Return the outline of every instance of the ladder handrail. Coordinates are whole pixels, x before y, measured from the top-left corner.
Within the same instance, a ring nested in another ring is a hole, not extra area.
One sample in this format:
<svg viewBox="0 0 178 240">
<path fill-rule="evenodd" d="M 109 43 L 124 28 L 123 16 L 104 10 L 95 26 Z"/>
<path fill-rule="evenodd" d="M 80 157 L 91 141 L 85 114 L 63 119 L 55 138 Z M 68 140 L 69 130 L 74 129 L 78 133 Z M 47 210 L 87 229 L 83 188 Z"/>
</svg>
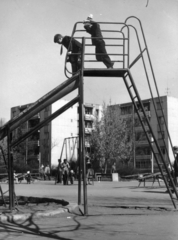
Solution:
<svg viewBox="0 0 178 240">
<path fill-rule="evenodd" d="M 168 139 L 170 142 L 171 148 L 175 159 L 175 154 L 173 151 L 173 147 L 169 131 L 167 125 L 163 110 L 160 98 L 158 89 L 154 72 L 152 65 L 150 56 L 146 41 L 143 29 L 141 22 L 138 18 L 134 16 L 130 16 L 125 20 L 125 24 L 130 18 L 134 18 L 139 22 L 145 46 L 151 70 L 152 75 L 156 89 L 157 94 L 159 102 L 161 109 L 160 108 L 164 122 L 165 127 L 168 135 Z M 159 127 L 160 131 L 161 129 L 161 125 L 159 121 L 158 120 L 158 115 L 156 110 L 156 106 L 154 98 L 152 92 L 147 71 L 146 66 L 143 55 L 142 54 L 142 59 L 146 76 L 152 99 L 154 108 L 156 114 L 157 120 Z M 162 132 L 161 130 L 162 139 L 164 143 L 164 145 L 168 159 L 169 165 L 170 163 L 171 168 L 173 168 L 171 162 L 168 151 L 167 146 L 165 142 L 164 136 Z M 136 28 L 132 25 L 127 25 L 130 27 L 134 28 L 137 38 L 137 39 L 139 46 L 140 52 L 142 51 L 140 42 Z"/>
<path fill-rule="evenodd" d="M 157 154 L 156 154 L 152 145 L 146 129 L 142 121 L 142 119 L 139 113 L 137 105 L 135 101 L 136 97 L 137 99 L 140 107 L 141 107 L 144 118 L 146 121 L 152 136 L 159 155 L 160 156 L 165 168 L 167 174 L 170 180 L 175 193 L 178 200 L 178 193 L 171 175 L 165 161 L 158 143 L 150 124 L 146 114 L 145 110 L 138 92 L 133 80 L 133 78 L 130 71 L 128 69 L 128 72 L 123 78 L 128 91 L 135 108 L 143 129 L 146 135 L 148 142 L 153 153 L 159 169 L 162 175 L 164 181 L 169 193 L 174 206 L 176 209 L 176 206 L 173 199 L 172 194 L 170 190 L 167 182 L 163 173 L 163 171 L 161 167 L 160 166 L 158 157 L 157 159 Z M 131 86 L 128 85 L 126 78 L 127 76 L 129 77 L 131 84 Z M 133 95 L 131 91 L 131 87 L 132 87 L 135 93 L 135 97 L 133 97 Z"/>
</svg>

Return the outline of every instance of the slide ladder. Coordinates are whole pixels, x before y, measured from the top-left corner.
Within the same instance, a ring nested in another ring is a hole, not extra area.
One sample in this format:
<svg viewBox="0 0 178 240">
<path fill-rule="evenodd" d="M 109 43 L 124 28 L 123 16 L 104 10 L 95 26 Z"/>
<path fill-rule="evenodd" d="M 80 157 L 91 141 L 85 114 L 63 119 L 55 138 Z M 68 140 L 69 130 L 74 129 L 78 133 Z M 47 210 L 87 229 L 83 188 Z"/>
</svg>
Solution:
<svg viewBox="0 0 178 240">
<path fill-rule="evenodd" d="M 126 87 L 128 91 L 136 112 L 146 136 L 146 137 L 155 159 L 158 167 L 163 179 L 171 199 L 174 206 L 176 208 L 175 200 L 172 194 L 172 189 L 175 194 L 177 199 L 178 199 L 178 195 L 177 190 L 170 172 L 166 163 L 162 152 L 154 133 L 150 124 L 150 122 L 144 108 L 142 101 L 140 97 L 137 89 L 130 71 L 128 69 L 128 72 L 123 77 Z M 166 175 L 163 171 L 163 166 L 166 173 Z"/>
</svg>

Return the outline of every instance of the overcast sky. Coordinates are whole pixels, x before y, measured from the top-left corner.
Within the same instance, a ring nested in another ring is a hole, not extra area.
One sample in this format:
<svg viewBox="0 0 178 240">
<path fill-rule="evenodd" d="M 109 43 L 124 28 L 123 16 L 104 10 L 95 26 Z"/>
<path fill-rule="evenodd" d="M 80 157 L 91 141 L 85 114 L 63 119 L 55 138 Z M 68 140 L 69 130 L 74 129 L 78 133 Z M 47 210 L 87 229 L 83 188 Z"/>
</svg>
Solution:
<svg viewBox="0 0 178 240">
<path fill-rule="evenodd" d="M 4 118 L 7 122 L 10 118 L 10 108 L 19 105 L 23 105 L 36 101 L 49 91 L 66 80 L 64 73 L 64 55 L 60 57 L 60 49 L 59 45 L 53 43 L 53 38 L 56 33 L 60 33 L 64 35 L 71 35 L 73 27 L 76 22 L 84 20 L 91 12 L 94 16 L 94 20 L 101 22 L 124 22 L 127 17 L 131 16 L 135 16 L 141 20 L 143 27 L 157 82 L 160 95 L 166 95 L 166 88 L 169 88 L 169 95 L 178 98 L 178 0 L 150 0 L 146 8 L 147 0 L 0 0 L 0 29 L 1 33 L 0 42 L 0 118 Z M 128 94 L 125 89 L 122 79 L 99 79 L 94 78 L 85 80 L 85 102 L 102 104 L 103 102 L 122 103 L 130 101 Z M 140 76 L 135 81 L 139 89 L 142 98 L 149 98 L 148 87 Z M 64 99 L 70 99 L 69 95 Z"/>
</svg>

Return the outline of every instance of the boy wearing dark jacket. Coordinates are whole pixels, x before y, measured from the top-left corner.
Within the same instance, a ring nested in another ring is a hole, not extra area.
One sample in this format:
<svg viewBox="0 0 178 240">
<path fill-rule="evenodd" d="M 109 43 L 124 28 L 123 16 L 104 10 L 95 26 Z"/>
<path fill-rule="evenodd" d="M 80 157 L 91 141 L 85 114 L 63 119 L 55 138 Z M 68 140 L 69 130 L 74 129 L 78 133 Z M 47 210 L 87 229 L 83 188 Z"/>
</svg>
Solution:
<svg viewBox="0 0 178 240">
<path fill-rule="evenodd" d="M 70 52 L 75 55 L 69 55 L 68 63 L 69 62 L 70 62 L 72 67 L 72 73 L 75 74 L 80 67 L 81 65 L 81 54 L 82 44 L 73 38 L 72 38 L 68 36 L 63 36 L 60 34 L 56 34 L 54 37 L 54 43 L 62 44 L 61 45 L 61 55 L 62 53 L 62 46 L 64 46 Z"/>
<path fill-rule="evenodd" d="M 92 20 L 93 18 L 92 14 L 90 14 L 90 16 L 84 22 L 84 27 L 87 33 L 91 34 L 92 40 L 92 45 L 96 46 L 95 47 L 95 49 L 96 57 L 97 61 L 101 61 L 105 64 L 108 69 L 113 68 L 114 63 L 112 63 L 110 58 L 107 53 L 105 46 L 105 42 L 103 39 L 102 33 L 101 32 L 100 25 Z"/>
</svg>

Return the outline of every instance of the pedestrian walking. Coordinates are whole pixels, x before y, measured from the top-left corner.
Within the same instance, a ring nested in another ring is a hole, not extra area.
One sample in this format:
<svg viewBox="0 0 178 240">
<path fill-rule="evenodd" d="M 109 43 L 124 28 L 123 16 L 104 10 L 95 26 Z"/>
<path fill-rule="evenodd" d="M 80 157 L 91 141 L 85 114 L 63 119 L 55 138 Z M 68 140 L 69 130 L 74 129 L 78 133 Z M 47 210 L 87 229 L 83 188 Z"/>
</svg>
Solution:
<svg viewBox="0 0 178 240">
<path fill-rule="evenodd" d="M 174 174 L 174 180 L 176 187 L 178 184 L 178 180 L 177 182 L 178 174 L 178 146 L 174 146 L 173 148 L 175 155 L 175 160 L 173 164 Z"/>
<path fill-rule="evenodd" d="M 63 183 L 64 185 L 68 185 L 68 181 L 69 175 L 70 166 L 68 162 L 67 163 L 67 159 L 64 159 L 64 162 L 62 163 L 63 175 Z"/>
<path fill-rule="evenodd" d="M 44 175 L 45 173 L 45 181 L 46 179 L 47 177 L 49 181 L 50 179 L 50 168 L 48 164 L 45 168 Z"/>
<path fill-rule="evenodd" d="M 62 183 L 62 166 L 61 159 L 58 159 L 57 173 L 57 174 L 56 178 L 57 176 L 56 183 Z"/>
</svg>

